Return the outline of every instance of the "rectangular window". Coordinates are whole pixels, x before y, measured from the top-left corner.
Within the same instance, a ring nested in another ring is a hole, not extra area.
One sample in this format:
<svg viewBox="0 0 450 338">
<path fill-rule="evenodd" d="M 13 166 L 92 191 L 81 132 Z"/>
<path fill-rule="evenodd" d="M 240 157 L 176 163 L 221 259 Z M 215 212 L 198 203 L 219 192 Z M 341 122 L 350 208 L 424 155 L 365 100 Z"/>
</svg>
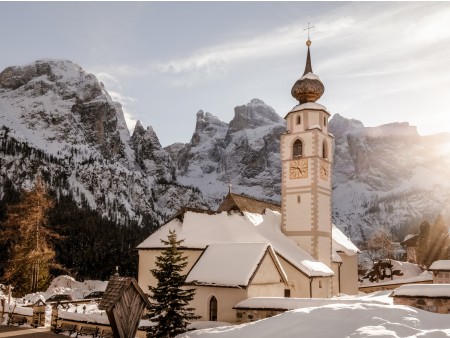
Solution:
<svg viewBox="0 0 450 338">
<path fill-rule="evenodd" d="M 326 122 L 326 117 L 324 117 L 323 120 L 323 125 L 326 126 L 327 120 Z"/>
<path fill-rule="evenodd" d="M 299 195 L 297 195 L 297 203 L 301 203 L 301 196 Z"/>
<path fill-rule="evenodd" d="M 291 289 L 285 289 L 284 292 L 284 297 L 286 298 L 290 298 L 291 295 L 290 290 Z"/>
</svg>

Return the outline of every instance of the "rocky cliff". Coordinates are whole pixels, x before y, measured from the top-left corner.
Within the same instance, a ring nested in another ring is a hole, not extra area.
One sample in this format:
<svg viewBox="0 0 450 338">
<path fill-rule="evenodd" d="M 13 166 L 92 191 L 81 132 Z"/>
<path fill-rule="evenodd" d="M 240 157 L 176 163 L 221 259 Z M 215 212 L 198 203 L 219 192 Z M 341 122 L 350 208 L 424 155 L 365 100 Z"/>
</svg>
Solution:
<svg viewBox="0 0 450 338">
<path fill-rule="evenodd" d="M 145 129 L 138 123 L 131 138 L 119 103 L 113 101 L 100 82 L 91 74 L 87 74 L 77 65 L 69 61 L 53 60 L 41 60 L 22 67 L 9 67 L 0 73 L 0 187 L 9 179 L 17 189 L 29 187 L 36 174 L 40 173 L 57 194 L 71 195 L 79 204 L 97 210 L 105 216 L 122 223 L 132 220 L 139 222 L 160 222 L 184 205 L 204 206 L 201 195 L 196 189 L 185 187 L 176 182 L 175 169 L 167 152 L 163 150 L 152 128 Z M 4 192 L 0 188 L 0 198 Z"/>
</svg>

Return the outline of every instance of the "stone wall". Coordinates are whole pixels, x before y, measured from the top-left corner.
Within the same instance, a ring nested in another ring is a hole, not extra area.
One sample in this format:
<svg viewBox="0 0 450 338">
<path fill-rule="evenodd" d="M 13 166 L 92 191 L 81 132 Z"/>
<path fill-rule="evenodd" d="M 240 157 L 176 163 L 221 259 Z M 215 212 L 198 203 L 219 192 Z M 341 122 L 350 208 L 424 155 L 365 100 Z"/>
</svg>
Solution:
<svg viewBox="0 0 450 338">
<path fill-rule="evenodd" d="M 398 283 L 392 284 L 387 283 L 385 284 L 376 284 L 364 286 L 359 286 L 358 291 L 366 293 L 370 293 L 378 291 L 393 290 L 405 284 Z M 430 280 L 420 281 L 416 282 L 408 283 L 408 285 L 415 284 L 433 284 L 433 282 L 430 278 Z"/>
<path fill-rule="evenodd" d="M 238 324 L 247 323 L 275 316 L 282 313 L 286 311 L 286 310 L 277 309 L 279 310 L 270 309 L 236 309 L 236 323 Z"/>
<path fill-rule="evenodd" d="M 406 297 L 394 296 L 394 305 L 405 305 L 415 307 L 426 311 L 438 313 L 443 314 L 450 314 L 450 298 L 441 298 L 435 297 L 437 298 L 423 297 Z"/>
</svg>

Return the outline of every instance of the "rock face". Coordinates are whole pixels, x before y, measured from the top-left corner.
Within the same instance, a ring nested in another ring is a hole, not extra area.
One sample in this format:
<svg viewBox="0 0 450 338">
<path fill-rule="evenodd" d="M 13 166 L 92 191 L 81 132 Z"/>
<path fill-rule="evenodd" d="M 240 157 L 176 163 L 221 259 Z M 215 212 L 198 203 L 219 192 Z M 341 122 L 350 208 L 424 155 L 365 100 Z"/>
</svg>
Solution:
<svg viewBox="0 0 450 338">
<path fill-rule="evenodd" d="M 374 127 L 364 127 L 360 121 L 346 119 L 336 114 L 330 122 L 330 129 L 335 137 L 335 161 L 333 171 L 333 221 L 353 237 L 362 240 L 369 236 L 376 228 L 387 225 L 392 228 L 399 239 L 411 231 L 411 226 L 416 226 L 424 220 L 433 222 L 439 212 L 448 218 L 450 202 L 450 157 L 450 134 L 443 134 L 432 136 L 419 136 L 416 128 L 406 123 L 395 123 Z"/>
<path fill-rule="evenodd" d="M 135 151 L 136 161 L 142 171 L 150 177 L 154 177 L 156 180 L 166 182 L 175 182 L 175 168 L 172 163 L 170 156 L 167 151 L 162 148 L 158 138 L 152 127 L 148 127 L 146 131 L 138 120 L 131 138 L 132 147 Z"/>
<path fill-rule="evenodd" d="M 396 123 L 373 127 L 364 127 L 363 122 L 345 118 L 336 113 L 330 121 L 329 130 L 335 136 L 333 176 L 333 221 L 356 241 L 364 241 L 379 227 L 389 225 L 400 240 L 424 220 L 432 221 L 441 212 L 450 222 L 450 134 L 423 137 L 418 134 L 416 128 L 406 123 Z M 281 180 L 279 149 L 279 135 L 286 130 L 284 122 L 270 107 L 255 98 L 248 105 L 235 107 L 235 116 L 229 124 L 220 121 L 210 114 L 201 112 L 197 113 L 197 125 L 192 141 L 183 147 L 178 144 L 175 151 L 170 151 L 171 156 L 177 157 L 177 176 L 179 181 L 199 188 L 208 204 L 214 209 L 228 191 L 227 184 L 231 182 L 233 191 L 264 199 L 280 202 Z"/>
<path fill-rule="evenodd" d="M 8 179 L 17 189 L 29 186 L 38 172 L 58 194 L 70 195 L 81 204 L 97 210 L 105 216 L 123 223 L 131 220 L 158 223 L 184 205 L 203 206 L 201 194 L 194 189 L 182 186 L 175 179 L 175 169 L 167 152 L 163 150 L 151 127 L 145 130 L 139 123 L 131 139 L 120 104 L 112 100 L 99 81 L 91 74 L 87 74 L 77 65 L 69 61 L 53 60 L 44 60 L 22 67 L 9 67 L 0 73 L 0 188 Z M 4 190 L 0 189 L 0 199 Z M 174 195 L 173 189 L 179 191 Z"/>
<path fill-rule="evenodd" d="M 186 144 L 178 143 L 162 149 L 157 136 L 151 127 L 145 128 L 138 122 L 131 137 L 127 128 L 120 104 L 113 101 L 99 81 L 70 61 L 44 60 L 22 67 L 9 67 L 0 73 L 0 200 L 7 182 L 18 188 L 29 188 L 38 172 L 57 194 L 69 195 L 81 205 L 97 210 L 105 216 L 122 223 L 132 220 L 143 223 L 160 223 L 184 206 L 215 209 L 231 187 L 232 191 L 276 202 L 280 202 L 281 186 L 281 170 L 279 150 L 279 137 L 285 130 L 285 121 L 269 106 L 257 99 L 235 108 L 235 116 L 228 124 L 208 112 L 199 111 L 196 116 L 196 127 L 190 142 Z M 399 239 L 423 220 L 433 221 L 437 214 L 442 213 L 450 222 L 450 133 L 424 137 L 417 134 L 416 128 L 405 123 L 397 123 L 371 128 L 366 127 L 359 121 L 347 119 L 337 114 L 330 121 L 329 129 L 335 135 L 333 177 L 333 222 L 356 241 L 363 241 L 378 227 L 387 225 L 393 228 Z"/>
<path fill-rule="evenodd" d="M 281 169 L 279 153 L 279 134 L 286 129 L 284 120 L 269 106 L 260 100 L 254 98 L 249 104 L 235 107 L 235 116 L 229 124 L 221 121 L 210 113 L 198 112 L 196 127 L 191 141 L 177 152 L 177 178 L 183 184 L 199 188 L 209 206 L 215 209 L 228 191 L 230 183 L 234 192 L 243 193 L 265 199 L 279 200 L 281 190 L 280 185 Z M 176 155 L 171 151 L 172 156 Z"/>
</svg>

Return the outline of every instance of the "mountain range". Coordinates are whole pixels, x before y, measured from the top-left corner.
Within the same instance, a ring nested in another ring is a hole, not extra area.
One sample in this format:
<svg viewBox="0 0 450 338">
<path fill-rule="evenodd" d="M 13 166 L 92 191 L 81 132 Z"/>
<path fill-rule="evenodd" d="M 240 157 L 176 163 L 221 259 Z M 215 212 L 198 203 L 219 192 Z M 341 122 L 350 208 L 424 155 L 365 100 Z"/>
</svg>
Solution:
<svg viewBox="0 0 450 338">
<path fill-rule="evenodd" d="M 281 169 L 279 151 L 279 135 L 285 131 L 285 120 L 259 98 L 234 108 L 234 117 L 228 124 L 210 113 L 200 110 L 196 115 L 196 126 L 189 144 L 175 143 L 163 149 L 154 130 L 138 122 L 130 136 L 120 103 L 113 101 L 100 81 L 69 60 L 40 60 L 28 65 L 8 67 L 0 73 L 0 200 L 7 180 L 16 188 L 30 188 L 36 174 L 40 174 L 57 195 L 69 196 L 81 206 L 96 210 L 105 217 L 124 224 L 132 220 L 142 224 L 150 222 L 161 224 L 184 206 L 215 209 L 229 190 L 261 199 L 279 202 L 281 193 Z M 415 127 L 405 122 L 366 128 L 362 122 L 335 114 L 330 121 L 329 129 L 334 134 L 333 199 L 333 222 L 356 241 L 363 241 L 377 228 L 386 226 L 393 229 L 399 239 L 411 231 L 423 220 L 433 221 L 439 212 L 449 219 L 450 191 L 450 133 L 426 136 L 419 136 Z"/>
</svg>

